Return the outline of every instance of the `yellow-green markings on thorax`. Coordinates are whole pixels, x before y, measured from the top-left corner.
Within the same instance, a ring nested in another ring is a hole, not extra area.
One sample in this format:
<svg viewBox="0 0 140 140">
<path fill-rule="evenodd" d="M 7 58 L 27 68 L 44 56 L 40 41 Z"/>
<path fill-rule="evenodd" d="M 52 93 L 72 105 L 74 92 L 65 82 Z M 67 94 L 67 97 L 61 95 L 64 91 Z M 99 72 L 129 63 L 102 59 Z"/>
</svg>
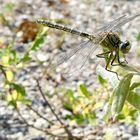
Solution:
<svg viewBox="0 0 140 140">
<path fill-rule="evenodd" d="M 111 51 L 113 51 L 118 50 L 121 43 L 121 41 L 117 33 L 109 32 L 107 33 L 103 33 L 102 36 L 103 38 L 101 42 L 100 43 L 101 46 L 107 48 Z"/>
</svg>

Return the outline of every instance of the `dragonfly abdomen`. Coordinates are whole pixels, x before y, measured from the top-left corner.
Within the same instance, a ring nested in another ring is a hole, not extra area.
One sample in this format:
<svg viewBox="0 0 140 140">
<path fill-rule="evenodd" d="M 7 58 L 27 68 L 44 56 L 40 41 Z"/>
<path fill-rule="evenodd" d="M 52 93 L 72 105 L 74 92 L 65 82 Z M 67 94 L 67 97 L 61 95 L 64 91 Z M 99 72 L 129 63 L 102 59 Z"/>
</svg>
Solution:
<svg viewBox="0 0 140 140">
<path fill-rule="evenodd" d="M 49 21 L 40 19 L 39 20 L 38 18 L 37 23 L 39 23 L 43 25 L 47 26 L 51 28 L 53 28 L 67 32 L 80 36 L 90 39 L 94 38 L 91 36 L 93 35 L 87 34 L 89 33 L 82 32 L 78 30 L 67 27 L 59 24 L 53 23 Z"/>
</svg>

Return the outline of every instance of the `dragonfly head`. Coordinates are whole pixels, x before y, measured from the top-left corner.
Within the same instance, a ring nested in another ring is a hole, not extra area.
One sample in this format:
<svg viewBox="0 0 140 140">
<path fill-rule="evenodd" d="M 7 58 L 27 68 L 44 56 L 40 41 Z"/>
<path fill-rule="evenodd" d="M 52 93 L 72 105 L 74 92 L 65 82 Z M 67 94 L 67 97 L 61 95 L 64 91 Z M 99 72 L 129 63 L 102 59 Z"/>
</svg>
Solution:
<svg viewBox="0 0 140 140">
<path fill-rule="evenodd" d="M 131 45 L 129 41 L 127 39 L 126 41 L 121 43 L 120 45 L 120 49 L 123 54 L 124 54 L 128 53 L 131 48 Z"/>
</svg>

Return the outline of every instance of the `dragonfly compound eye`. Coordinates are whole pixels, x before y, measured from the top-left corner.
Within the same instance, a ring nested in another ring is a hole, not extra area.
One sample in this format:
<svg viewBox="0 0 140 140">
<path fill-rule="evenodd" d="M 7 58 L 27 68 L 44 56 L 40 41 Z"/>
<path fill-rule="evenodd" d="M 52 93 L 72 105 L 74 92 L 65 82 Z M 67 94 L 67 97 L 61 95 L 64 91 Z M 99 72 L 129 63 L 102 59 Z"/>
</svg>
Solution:
<svg viewBox="0 0 140 140">
<path fill-rule="evenodd" d="M 131 46 L 130 42 L 126 40 L 126 41 L 121 43 L 120 46 L 120 48 L 121 52 L 125 54 L 128 53 L 131 48 Z"/>
</svg>

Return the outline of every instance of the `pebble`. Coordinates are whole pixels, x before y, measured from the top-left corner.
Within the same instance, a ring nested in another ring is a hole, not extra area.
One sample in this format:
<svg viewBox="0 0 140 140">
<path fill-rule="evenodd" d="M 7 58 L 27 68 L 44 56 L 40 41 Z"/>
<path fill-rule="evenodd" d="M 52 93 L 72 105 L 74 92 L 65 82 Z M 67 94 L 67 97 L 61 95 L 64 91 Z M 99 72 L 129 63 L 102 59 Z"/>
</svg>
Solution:
<svg viewBox="0 0 140 140">
<path fill-rule="evenodd" d="M 127 134 L 127 133 L 123 135 L 122 138 L 124 140 L 129 140 L 133 137 L 132 136 L 131 134 Z"/>
<path fill-rule="evenodd" d="M 61 135 L 65 134 L 65 130 L 62 128 L 58 128 L 60 129 L 57 129 L 51 132 L 54 134 L 57 135 Z"/>
</svg>

